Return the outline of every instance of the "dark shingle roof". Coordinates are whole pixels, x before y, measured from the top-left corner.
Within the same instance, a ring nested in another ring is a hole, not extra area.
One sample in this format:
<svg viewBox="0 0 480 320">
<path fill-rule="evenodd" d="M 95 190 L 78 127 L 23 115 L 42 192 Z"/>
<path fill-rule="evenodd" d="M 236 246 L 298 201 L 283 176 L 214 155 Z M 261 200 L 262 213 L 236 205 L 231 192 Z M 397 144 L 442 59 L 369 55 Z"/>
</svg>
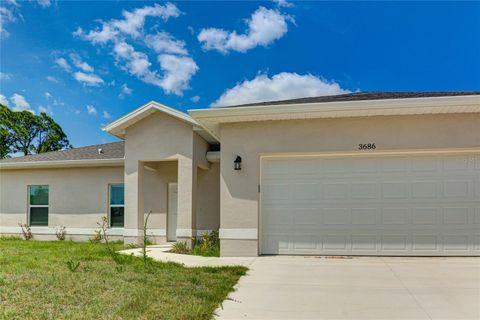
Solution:
<svg viewBox="0 0 480 320">
<path fill-rule="evenodd" d="M 345 94 L 314 97 L 309 97 L 285 100 L 261 102 L 230 106 L 227 107 L 262 106 L 290 104 L 313 103 L 349 101 L 372 100 L 393 99 L 419 98 L 453 96 L 476 95 L 480 95 L 480 91 L 447 91 L 445 92 L 361 92 Z"/>
<path fill-rule="evenodd" d="M 38 154 L 5 159 L 0 160 L 0 163 L 12 163 L 29 162 L 52 161 L 82 160 L 120 159 L 124 159 L 124 142 L 122 141 L 110 143 L 94 145 L 69 149 Z M 103 153 L 99 153 L 100 147 L 103 151 Z"/>
</svg>

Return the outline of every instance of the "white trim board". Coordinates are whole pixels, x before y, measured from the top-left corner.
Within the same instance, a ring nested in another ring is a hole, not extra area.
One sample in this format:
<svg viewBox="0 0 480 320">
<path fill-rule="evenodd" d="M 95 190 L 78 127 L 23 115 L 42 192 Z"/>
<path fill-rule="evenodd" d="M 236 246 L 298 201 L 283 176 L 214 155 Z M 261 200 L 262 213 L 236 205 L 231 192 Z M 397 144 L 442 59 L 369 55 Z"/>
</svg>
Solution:
<svg viewBox="0 0 480 320">
<path fill-rule="evenodd" d="M 107 232 L 111 236 L 143 236 L 143 230 L 130 229 L 118 228 L 109 228 Z M 67 235 L 94 235 L 96 230 L 99 228 L 66 228 Z M 39 227 L 31 226 L 31 232 L 35 235 L 55 235 L 57 227 Z M 0 227 L 0 234 L 21 234 L 22 232 L 20 227 Z M 165 229 L 149 229 L 147 233 L 150 236 L 165 236 L 166 234 Z"/>
</svg>

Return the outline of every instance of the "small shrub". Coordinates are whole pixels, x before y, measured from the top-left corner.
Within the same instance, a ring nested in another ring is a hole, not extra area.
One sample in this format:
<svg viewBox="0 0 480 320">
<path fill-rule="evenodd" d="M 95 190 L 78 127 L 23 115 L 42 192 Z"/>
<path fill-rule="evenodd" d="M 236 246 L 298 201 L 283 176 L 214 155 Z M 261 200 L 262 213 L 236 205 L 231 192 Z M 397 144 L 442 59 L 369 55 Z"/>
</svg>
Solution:
<svg viewBox="0 0 480 320">
<path fill-rule="evenodd" d="M 76 271 L 80 265 L 80 263 L 79 261 L 75 261 L 71 259 L 67 261 L 66 264 L 68 268 L 72 273 Z"/>
<path fill-rule="evenodd" d="M 58 240 L 63 241 L 66 239 L 66 228 L 65 226 L 61 226 L 57 228 L 56 227 L 55 233 Z"/>
<path fill-rule="evenodd" d="M 32 234 L 30 226 L 26 224 L 19 223 L 20 228 L 21 226 L 21 231 L 24 239 L 26 240 L 30 240 L 33 239 L 33 234 Z"/>
<path fill-rule="evenodd" d="M 173 244 L 171 251 L 171 252 L 181 254 L 189 254 L 191 253 L 191 249 L 188 246 L 186 242 L 181 241 Z"/>
</svg>

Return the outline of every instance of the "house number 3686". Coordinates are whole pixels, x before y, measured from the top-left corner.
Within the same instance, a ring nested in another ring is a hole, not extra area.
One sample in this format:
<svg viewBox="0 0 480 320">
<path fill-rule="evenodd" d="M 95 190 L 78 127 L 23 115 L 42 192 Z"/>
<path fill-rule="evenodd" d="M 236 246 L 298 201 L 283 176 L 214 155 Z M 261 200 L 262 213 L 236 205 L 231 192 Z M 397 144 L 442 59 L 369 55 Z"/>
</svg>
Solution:
<svg viewBox="0 0 480 320">
<path fill-rule="evenodd" d="M 366 144 L 358 144 L 358 150 L 372 150 L 376 149 L 376 147 L 375 143 L 368 143 Z"/>
</svg>

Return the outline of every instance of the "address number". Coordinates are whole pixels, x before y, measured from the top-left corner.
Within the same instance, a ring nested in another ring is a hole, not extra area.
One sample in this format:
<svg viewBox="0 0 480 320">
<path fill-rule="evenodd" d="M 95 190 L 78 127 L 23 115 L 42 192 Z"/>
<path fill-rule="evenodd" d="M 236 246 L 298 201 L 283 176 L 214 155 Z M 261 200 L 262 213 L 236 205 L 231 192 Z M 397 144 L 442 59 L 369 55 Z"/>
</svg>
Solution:
<svg viewBox="0 0 480 320">
<path fill-rule="evenodd" d="M 366 144 L 359 144 L 358 146 L 358 150 L 372 150 L 376 149 L 376 147 L 375 143 L 370 143 Z"/>
</svg>

